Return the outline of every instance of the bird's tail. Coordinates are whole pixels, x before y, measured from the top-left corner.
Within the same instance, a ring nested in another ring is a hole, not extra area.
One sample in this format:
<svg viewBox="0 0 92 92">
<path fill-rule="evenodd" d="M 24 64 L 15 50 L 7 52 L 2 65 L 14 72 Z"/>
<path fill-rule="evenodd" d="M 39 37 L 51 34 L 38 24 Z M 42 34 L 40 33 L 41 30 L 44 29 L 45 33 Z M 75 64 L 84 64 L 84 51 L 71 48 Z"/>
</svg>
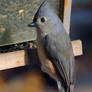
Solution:
<svg viewBox="0 0 92 92">
<path fill-rule="evenodd" d="M 74 92 L 74 84 L 71 84 L 69 88 L 69 91 L 67 92 Z"/>
</svg>

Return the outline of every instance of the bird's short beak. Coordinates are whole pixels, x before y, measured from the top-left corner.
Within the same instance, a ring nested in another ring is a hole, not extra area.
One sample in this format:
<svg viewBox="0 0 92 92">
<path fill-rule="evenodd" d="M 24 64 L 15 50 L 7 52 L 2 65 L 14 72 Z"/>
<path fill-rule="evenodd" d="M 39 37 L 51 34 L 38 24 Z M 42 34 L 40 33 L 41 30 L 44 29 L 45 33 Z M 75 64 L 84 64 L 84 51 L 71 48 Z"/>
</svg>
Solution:
<svg viewBox="0 0 92 92">
<path fill-rule="evenodd" d="M 33 22 L 27 25 L 30 27 L 36 27 L 36 23 L 35 22 Z"/>
</svg>

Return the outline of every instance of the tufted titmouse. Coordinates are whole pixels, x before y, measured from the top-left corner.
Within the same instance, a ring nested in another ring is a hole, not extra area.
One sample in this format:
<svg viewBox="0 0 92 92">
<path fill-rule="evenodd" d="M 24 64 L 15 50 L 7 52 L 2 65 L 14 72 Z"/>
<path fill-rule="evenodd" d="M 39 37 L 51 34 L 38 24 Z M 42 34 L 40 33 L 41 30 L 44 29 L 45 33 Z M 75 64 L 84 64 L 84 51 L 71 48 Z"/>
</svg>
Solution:
<svg viewBox="0 0 92 92">
<path fill-rule="evenodd" d="M 40 7 L 35 15 L 32 23 L 27 26 L 33 27 L 34 25 L 37 29 L 37 49 L 39 58 L 41 63 L 41 67 L 42 71 L 47 73 L 49 75 L 55 80 L 56 80 L 59 91 L 60 92 L 73 92 L 74 82 L 75 65 L 74 67 L 75 63 L 74 56 L 73 54 L 71 42 L 69 37 L 65 30 L 63 25 L 61 21 L 57 15 L 56 15 L 54 11 L 51 7 L 49 3 L 46 1 L 44 1 Z"/>
</svg>

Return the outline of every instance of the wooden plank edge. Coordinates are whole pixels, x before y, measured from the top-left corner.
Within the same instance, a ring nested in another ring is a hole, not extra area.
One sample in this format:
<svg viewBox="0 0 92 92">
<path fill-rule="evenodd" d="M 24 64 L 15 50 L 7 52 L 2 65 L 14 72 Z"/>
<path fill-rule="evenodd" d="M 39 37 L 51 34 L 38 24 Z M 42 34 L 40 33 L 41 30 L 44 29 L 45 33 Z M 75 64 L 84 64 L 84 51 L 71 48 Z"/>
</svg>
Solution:
<svg viewBox="0 0 92 92">
<path fill-rule="evenodd" d="M 71 11 L 72 4 L 72 0 L 64 0 L 64 12 L 63 23 L 66 30 L 69 35 L 70 23 Z"/>
<path fill-rule="evenodd" d="M 72 41 L 72 45 L 74 56 L 78 56 L 83 55 L 82 44 L 81 40 L 74 40 L 76 41 Z"/>
<path fill-rule="evenodd" d="M 10 52 L 8 53 L 0 54 L 0 70 L 3 70 L 17 67 L 23 66 L 28 64 L 28 58 L 27 53 L 23 50 L 21 51 Z"/>
<path fill-rule="evenodd" d="M 28 55 L 27 55 L 26 51 L 23 50 L 21 51 L 10 52 L 8 53 L 0 54 L 0 70 L 3 70 L 13 68 L 27 65 L 29 61 Z M 77 41 L 72 41 L 72 45 L 74 54 L 76 56 L 84 54 L 82 52 L 82 44 L 80 40 L 75 40 Z M 31 46 L 30 45 L 30 47 L 31 47 Z"/>
</svg>

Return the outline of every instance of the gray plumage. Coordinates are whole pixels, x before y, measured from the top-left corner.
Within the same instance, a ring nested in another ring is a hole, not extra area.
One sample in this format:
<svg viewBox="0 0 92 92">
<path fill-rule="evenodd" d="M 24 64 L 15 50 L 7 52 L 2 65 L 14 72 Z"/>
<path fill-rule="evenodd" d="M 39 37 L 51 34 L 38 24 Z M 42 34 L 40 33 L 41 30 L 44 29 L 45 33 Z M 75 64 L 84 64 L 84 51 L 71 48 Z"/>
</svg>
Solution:
<svg viewBox="0 0 92 92">
<path fill-rule="evenodd" d="M 69 37 L 65 30 L 63 25 L 61 21 L 54 11 L 50 6 L 48 2 L 46 0 L 40 7 L 34 17 L 33 23 L 34 22 L 36 24 L 37 32 L 37 37 L 38 49 L 38 53 L 40 60 L 42 64 L 42 70 L 48 74 L 54 79 L 57 81 L 57 84 L 60 92 L 73 92 L 74 81 L 75 69 L 74 69 L 75 67 L 74 56 L 73 54 L 71 42 Z M 46 60 L 41 58 L 45 56 L 40 56 L 42 55 L 41 51 L 42 47 L 46 53 L 46 54 L 50 60 L 51 60 L 55 67 L 58 73 L 57 72 L 57 77 L 56 77 L 48 71 L 50 69 L 45 69 L 48 67 L 44 64 L 48 64 L 44 61 Z M 30 26 L 34 25 L 32 24 L 28 25 Z"/>
</svg>

